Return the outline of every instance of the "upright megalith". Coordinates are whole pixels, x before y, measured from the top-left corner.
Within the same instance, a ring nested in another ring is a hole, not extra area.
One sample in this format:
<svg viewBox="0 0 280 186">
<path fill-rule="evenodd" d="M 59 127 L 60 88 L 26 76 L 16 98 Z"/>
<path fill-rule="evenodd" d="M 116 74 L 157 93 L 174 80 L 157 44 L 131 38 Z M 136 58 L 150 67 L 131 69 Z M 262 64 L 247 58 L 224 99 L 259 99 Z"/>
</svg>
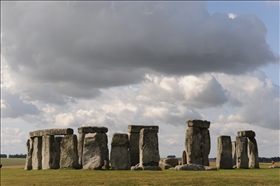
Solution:
<svg viewBox="0 0 280 186">
<path fill-rule="evenodd" d="M 256 136 L 255 132 L 251 130 L 246 130 L 248 131 L 239 131 L 238 130 L 236 139 L 239 139 L 239 141 L 236 141 L 236 148 L 237 164 L 237 168 L 259 168 L 259 163 L 258 150 L 257 143 L 255 137 Z"/>
<path fill-rule="evenodd" d="M 210 127 L 210 123 L 209 121 L 195 120 L 188 120 L 187 122 L 188 128 L 186 131 L 186 135 L 185 144 L 187 159 L 187 164 L 197 164 L 209 166 L 209 159 L 208 157 L 210 152 L 211 146 L 210 134 L 208 128 Z"/>
<path fill-rule="evenodd" d="M 85 135 L 83 148 L 83 152 L 82 161 L 83 169 L 98 170 L 102 169 L 102 165 L 103 166 L 105 161 L 106 155 L 104 151 L 104 145 L 107 141 L 107 135 L 104 133 L 89 133 Z"/>
<path fill-rule="evenodd" d="M 232 163 L 234 167 L 236 164 L 236 141 L 232 141 Z"/>
<path fill-rule="evenodd" d="M 187 159 L 186 152 L 187 151 L 183 150 L 182 155 L 182 165 L 187 164 Z"/>
<path fill-rule="evenodd" d="M 53 164 L 54 156 L 54 145 L 54 136 L 52 135 L 44 135 L 42 138 L 42 155 L 43 153 L 42 160 L 42 169 L 50 169 L 52 164 Z"/>
<path fill-rule="evenodd" d="M 229 136 L 219 136 L 217 140 L 218 144 L 217 151 L 217 155 L 216 164 L 217 168 L 222 169 L 229 169 L 233 168 L 232 161 L 232 148 L 231 137 Z"/>
<path fill-rule="evenodd" d="M 114 170 L 130 170 L 130 158 L 129 147 L 128 134 L 120 133 L 114 133 L 112 138 L 111 145 L 111 149 L 110 158 L 111 168 Z"/>
<path fill-rule="evenodd" d="M 130 156 L 131 166 L 134 166 L 138 164 L 139 162 L 139 136 L 140 130 L 144 128 L 147 129 L 152 129 L 158 132 L 158 126 L 148 125 L 128 125 L 128 129 L 129 145 Z"/>
<path fill-rule="evenodd" d="M 157 136 L 158 130 L 152 129 L 144 128 L 142 129 L 141 129 L 139 137 L 139 145 L 140 157 L 140 161 L 139 166 L 144 168 L 145 170 L 145 166 L 153 166 L 157 167 L 159 163 L 160 159 L 158 144 L 158 134 Z"/>
<path fill-rule="evenodd" d="M 236 139 L 236 167 L 239 168 L 248 168 L 248 142 L 247 137 L 243 137 L 237 136 Z"/>
<path fill-rule="evenodd" d="M 26 144 L 27 150 L 26 160 L 25 167 L 24 169 L 27 170 L 31 170 L 32 168 L 32 161 L 33 145 L 33 141 L 30 137 L 30 139 L 28 139 Z"/>
<path fill-rule="evenodd" d="M 42 169 L 42 137 L 34 137 L 33 142 L 32 160 L 32 169 L 34 170 L 38 170 Z"/>
<path fill-rule="evenodd" d="M 79 137 L 78 138 L 78 155 L 79 157 L 78 162 L 81 169 L 83 166 L 83 152 L 85 136 L 87 134 L 92 134 L 94 133 L 103 134 L 104 139 L 100 145 L 101 149 L 102 147 L 102 152 L 104 156 L 104 161 L 106 161 L 102 164 L 105 164 L 106 168 L 109 168 L 109 157 L 108 142 L 107 135 L 108 129 L 107 127 L 89 126 L 84 126 L 86 127 L 82 127 L 78 128 Z"/>
<path fill-rule="evenodd" d="M 259 162 L 258 149 L 256 139 L 253 137 L 248 137 L 248 142 L 249 158 L 249 168 L 259 168 Z"/>
<path fill-rule="evenodd" d="M 66 135 L 62 138 L 60 146 L 60 168 L 78 168 L 78 161 L 77 144 L 77 136 L 72 134 L 73 135 Z"/>
</svg>

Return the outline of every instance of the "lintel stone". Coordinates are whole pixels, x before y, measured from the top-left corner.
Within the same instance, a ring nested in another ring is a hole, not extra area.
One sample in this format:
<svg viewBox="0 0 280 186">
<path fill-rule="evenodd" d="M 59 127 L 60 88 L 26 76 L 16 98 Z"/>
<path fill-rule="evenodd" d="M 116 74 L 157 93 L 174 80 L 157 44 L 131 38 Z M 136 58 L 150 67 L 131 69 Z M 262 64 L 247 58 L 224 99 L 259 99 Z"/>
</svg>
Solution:
<svg viewBox="0 0 280 186">
<path fill-rule="evenodd" d="M 73 129 L 71 128 L 66 128 L 62 129 L 53 129 L 39 130 L 31 132 L 29 134 L 30 137 L 40 137 L 46 135 L 69 135 L 73 134 Z"/>
<path fill-rule="evenodd" d="M 140 133 L 141 129 L 145 128 L 146 129 L 152 129 L 157 131 L 158 133 L 158 128 L 160 127 L 153 125 L 128 125 L 128 132 L 131 133 Z"/>
<path fill-rule="evenodd" d="M 85 126 L 83 127 L 79 127 L 78 129 L 78 133 L 80 134 L 85 133 L 83 134 L 92 133 L 106 133 L 108 132 L 108 128 L 106 127 L 90 126 Z"/>
<path fill-rule="evenodd" d="M 188 127 L 192 127 L 203 128 L 208 129 L 210 126 L 210 122 L 205 120 L 189 120 L 185 123 L 187 123 Z"/>
<path fill-rule="evenodd" d="M 251 130 L 246 130 L 248 131 L 239 131 L 237 132 L 237 136 L 242 137 L 255 137 L 255 132 Z"/>
</svg>

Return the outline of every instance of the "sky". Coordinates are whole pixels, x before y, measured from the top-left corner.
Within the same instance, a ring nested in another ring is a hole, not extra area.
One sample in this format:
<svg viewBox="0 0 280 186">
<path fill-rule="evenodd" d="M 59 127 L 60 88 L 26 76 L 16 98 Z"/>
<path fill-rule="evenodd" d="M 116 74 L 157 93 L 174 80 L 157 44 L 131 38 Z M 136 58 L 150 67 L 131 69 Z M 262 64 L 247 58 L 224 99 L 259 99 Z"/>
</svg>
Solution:
<svg viewBox="0 0 280 186">
<path fill-rule="evenodd" d="M 260 157 L 274 157 L 280 155 L 279 104 L 279 2 L 268 1 L 256 2 L 188 2 L 159 2 L 86 2 L 63 1 L 59 2 L 1 2 L 1 154 L 26 154 L 26 143 L 30 131 L 54 128 L 73 128 L 76 135 L 77 128 L 83 126 L 104 126 L 109 128 L 108 136 L 109 148 L 113 132 L 127 133 L 127 125 L 159 125 L 159 146 L 160 156 L 175 155 L 180 158 L 185 146 L 186 121 L 190 119 L 210 120 L 211 151 L 209 157 L 216 157 L 218 136 L 227 135 L 234 141 L 238 131 L 245 130 L 252 130 L 256 132 L 256 137 Z"/>
</svg>

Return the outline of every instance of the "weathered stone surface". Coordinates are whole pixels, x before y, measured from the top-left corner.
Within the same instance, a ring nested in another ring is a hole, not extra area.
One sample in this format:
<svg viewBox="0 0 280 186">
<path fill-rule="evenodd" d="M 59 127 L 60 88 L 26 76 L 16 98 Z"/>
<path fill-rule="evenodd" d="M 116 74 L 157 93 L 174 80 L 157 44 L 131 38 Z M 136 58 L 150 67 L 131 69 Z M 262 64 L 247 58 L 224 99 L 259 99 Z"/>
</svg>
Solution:
<svg viewBox="0 0 280 186">
<path fill-rule="evenodd" d="M 78 163 L 80 168 L 84 167 L 83 166 L 82 163 L 83 151 L 84 139 L 86 134 L 84 133 L 80 133 L 78 137 Z"/>
<path fill-rule="evenodd" d="M 187 164 L 197 164 L 201 165 L 202 164 L 201 149 L 201 145 L 202 137 L 200 128 L 194 127 L 189 127 L 186 131 L 186 139 L 185 143 L 187 158 Z"/>
<path fill-rule="evenodd" d="M 62 138 L 60 148 L 60 168 L 78 168 L 78 161 L 77 144 L 77 136 L 75 135 L 66 135 Z"/>
<path fill-rule="evenodd" d="M 114 133 L 112 138 L 111 145 L 111 152 L 110 156 L 111 168 L 114 170 L 129 170 L 131 166 L 130 159 L 130 155 L 128 147 L 129 147 L 128 139 L 128 135 L 127 134 L 119 133 Z"/>
<path fill-rule="evenodd" d="M 157 131 L 158 133 L 158 128 L 159 128 L 158 126 L 150 125 L 128 125 L 128 132 L 131 133 L 140 133 L 141 129 L 145 128 L 148 129 L 153 129 Z"/>
<path fill-rule="evenodd" d="M 210 134 L 208 129 L 201 129 L 201 137 L 202 135 L 201 143 L 201 147 L 202 165 L 209 166 L 209 156 L 211 147 L 211 143 Z"/>
<path fill-rule="evenodd" d="M 249 168 L 259 168 L 259 162 L 258 149 L 256 139 L 253 137 L 249 137 L 248 139 L 249 161 Z"/>
<path fill-rule="evenodd" d="M 39 130 L 31 132 L 29 134 L 30 137 L 38 137 L 42 136 L 41 137 L 45 135 L 69 135 L 73 134 L 73 129 L 71 128 L 67 128 L 63 129 L 53 129 Z"/>
<path fill-rule="evenodd" d="M 31 170 L 32 168 L 32 159 L 33 145 L 33 141 L 30 137 L 30 139 L 28 139 L 26 145 L 27 149 L 27 153 L 25 167 L 24 169 L 27 170 Z"/>
<path fill-rule="evenodd" d="M 146 166 L 142 167 L 143 169 L 144 170 L 151 170 L 158 171 L 162 171 L 162 169 L 158 166 Z"/>
<path fill-rule="evenodd" d="M 208 129 L 210 126 L 210 122 L 205 120 L 206 121 L 200 120 L 188 120 L 187 123 L 188 127 L 192 127 L 201 128 Z"/>
<path fill-rule="evenodd" d="M 54 139 L 53 150 L 53 160 L 51 164 L 51 169 L 59 169 L 60 167 L 60 150 L 61 142 L 63 137 L 56 137 L 55 135 Z"/>
<path fill-rule="evenodd" d="M 158 139 L 157 130 L 143 128 L 140 132 L 139 141 L 140 160 L 139 166 L 140 165 L 141 167 L 148 166 L 158 166 L 158 164 L 160 160 L 158 145 Z"/>
<path fill-rule="evenodd" d="M 141 129 L 145 128 L 149 129 L 153 129 L 157 131 L 158 133 L 158 126 L 148 125 L 128 125 L 128 129 L 129 135 L 128 133 L 129 141 L 129 146 L 130 156 L 131 166 L 133 166 L 139 163 L 139 134 Z"/>
<path fill-rule="evenodd" d="M 128 149 L 129 145 L 128 134 L 122 133 L 114 133 L 112 138 L 111 145 L 116 146 L 126 146 Z"/>
<path fill-rule="evenodd" d="M 251 130 L 246 130 L 248 131 L 239 131 L 237 132 L 237 136 L 242 137 L 255 137 L 255 132 Z"/>
<path fill-rule="evenodd" d="M 162 161 L 160 161 L 159 164 L 159 166 L 162 170 L 169 169 L 172 167 L 171 165 L 167 164 Z"/>
<path fill-rule="evenodd" d="M 233 166 L 236 165 L 236 141 L 232 141 L 232 162 Z"/>
<path fill-rule="evenodd" d="M 134 165 L 136 166 L 131 166 L 131 170 L 143 170 L 143 168 L 139 166 L 139 164 Z"/>
<path fill-rule="evenodd" d="M 187 157 L 186 152 L 187 151 L 183 150 L 182 155 L 182 165 L 187 164 Z"/>
<path fill-rule="evenodd" d="M 217 155 L 216 164 L 217 168 L 222 169 L 231 169 L 233 167 L 232 162 L 232 148 L 231 137 L 229 136 L 219 136 L 217 141 L 218 143 L 217 151 Z"/>
<path fill-rule="evenodd" d="M 205 167 L 203 165 L 191 164 L 186 164 L 184 165 L 177 165 L 174 170 L 205 170 Z"/>
<path fill-rule="evenodd" d="M 237 158 L 236 164 L 237 168 L 248 168 L 248 162 L 249 164 L 248 155 L 248 142 L 247 137 L 241 137 L 237 136 L 236 139 L 236 160 Z"/>
<path fill-rule="evenodd" d="M 54 143 L 54 136 L 52 135 L 48 136 L 50 135 L 46 135 L 42 137 L 42 169 L 50 169 L 51 167 L 52 162 L 53 164 L 54 152 L 54 148 L 53 150 L 54 146 L 53 147 Z"/>
<path fill-rule="evenodd" d="M 138 164 L 139 162 L 139 133 L 128 133 L 129 141 L 129 146 L 130 156 L 131 166 L 134 166 Z"/>
<path fill-rule="evenodd" d="M 217 167 L 204 166 L 204 167 L 206 171 L 211 170 L 218 170 Z"/>
<path fill-rule="evenodd" d="M 33 144 L 32 161 L 32 169 L 34 170 L 38 170 L 42 169 L 42 137 L 34 137 L 33 140 Z"/>
<path fill-rule="evenodd" d="M 106 133 L 108 132 L 108 128 L 106 127 L 90 126 L 85 126 L 83 127 L 79 127 L 78 129 L 78 133 L 80 134 L 85 133 L 83 134 L 92 133 Z"/>
<path fill-rule="evenodd" d="M 172 166 L 173 167 L 177 166 L 179 163 L 177 158 L 167 158 L 163 160 L 163 162 Z"/>
<path fill-rule="evenodd" d="M 84 139 L 83 154 L 82 160 L 83 162 L 83 169 L 87 169 L 96 170 L 102 169 L 103 164 L 104 166 L 104 161 L 106 160 L 108 151 L 105 149 L 107 145 L 107 135 L 104 133 L 89 133 L 87 134 L 86 134 Z"/>
</svg>

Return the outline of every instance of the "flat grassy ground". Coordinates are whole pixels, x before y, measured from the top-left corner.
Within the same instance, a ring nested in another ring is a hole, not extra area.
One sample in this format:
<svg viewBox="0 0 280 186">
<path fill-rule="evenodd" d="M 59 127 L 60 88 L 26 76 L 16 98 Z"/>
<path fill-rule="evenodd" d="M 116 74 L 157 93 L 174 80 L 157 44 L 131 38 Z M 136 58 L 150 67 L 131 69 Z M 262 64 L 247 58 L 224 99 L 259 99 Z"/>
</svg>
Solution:
<svg viewBox="0 0 280 186">
<path fill-rule="evenodd" d="M 270 169 L 271 163 L 260 163 L 260 169 L 235 169 L 229 170 L 207 171 L 177 171 L 173 170 L 155 171 L 124 171 L 102 170 L 98 171 L 92 170 L 33 170 L 29 171 L 23 170 L 24 164 L 14 166 L 8 165 L 2 167 L 1 172 L 1 186 L 12 185 L 12 186 L 23 185 L 49 185 L 53 186 L 58 185 L 224 185 L 237 185 L 241 186 L 246 185 L 280 185 L 280 169 Z M 280 166 L 280 161 L 275 164 Z M 215 166 L 215 163 L 211 163 L 211 166 Z M 6 160 L 2 160 L 3 165 Z"/>
</svg>

